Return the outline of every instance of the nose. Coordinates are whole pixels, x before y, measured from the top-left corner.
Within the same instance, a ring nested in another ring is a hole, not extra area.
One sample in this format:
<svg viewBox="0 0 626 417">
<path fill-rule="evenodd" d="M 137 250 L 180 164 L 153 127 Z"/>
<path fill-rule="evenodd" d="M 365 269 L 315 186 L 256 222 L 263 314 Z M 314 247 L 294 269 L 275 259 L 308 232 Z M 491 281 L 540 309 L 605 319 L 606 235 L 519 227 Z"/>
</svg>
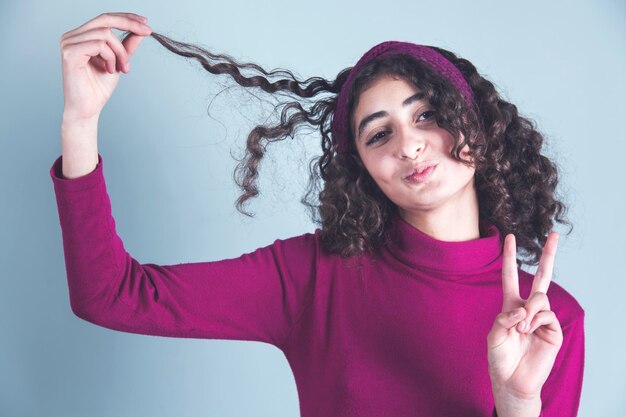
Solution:
<svg viewBox="0 0 626 417">
<path fill-rule="evenodd" d="M 423 150 L 425 146 L 424 132 L 420 132 L 412 126 L 400 126 L 398 132 L 398 142 L 397 140 L 398 148 L 398 156 L 402 159 L 407 158 L 412 159 L 416 159 Z"/>
</svg>

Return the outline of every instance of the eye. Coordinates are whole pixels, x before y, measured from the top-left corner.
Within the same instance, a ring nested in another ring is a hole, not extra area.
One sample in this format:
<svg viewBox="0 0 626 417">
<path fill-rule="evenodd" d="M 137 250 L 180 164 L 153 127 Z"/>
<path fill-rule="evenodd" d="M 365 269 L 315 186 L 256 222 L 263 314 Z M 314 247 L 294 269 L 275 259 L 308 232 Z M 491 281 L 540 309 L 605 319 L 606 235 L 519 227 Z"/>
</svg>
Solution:
<svg viewBox="0 0 626 417">
<path fill-rule="evenodd" d="M 366 147 L 381 140 L 385 135 L 388 131 L 389 130 L 381 130 L 372 135 L 366 143 Z M 433 114 L 436 112 L 433 110 L 429 110 L 419 114 L 419 115 L 415 121 L 417 123 L 419 122 L 422 116 L 427 115 L 429 115 L 428 116 L 425 121 L 426 122 L 433 120 Z"/>
<path fill-rule="evenodd" d="M 434 110 L 428 110 L 430 111 L 423 112 L 420 116 L 421 118 L 421 116 L 426 114 L 430 114 L 430 116 L 426 119 L 428 120 L 432 119 L 432 114 L 436 113 L 435 112 Z M 419 118 L 418 119 L 419 121 Z"/>
</svg>

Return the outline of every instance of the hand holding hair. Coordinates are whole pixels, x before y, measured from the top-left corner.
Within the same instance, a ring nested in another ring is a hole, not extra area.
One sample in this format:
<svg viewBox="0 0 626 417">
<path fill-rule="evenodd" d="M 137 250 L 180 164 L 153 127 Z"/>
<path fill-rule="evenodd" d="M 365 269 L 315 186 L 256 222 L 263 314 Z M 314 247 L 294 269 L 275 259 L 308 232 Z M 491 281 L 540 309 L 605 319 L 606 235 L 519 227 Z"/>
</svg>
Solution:
<svg viewBox="0 0 626 417">
<path fill-rule="evenodd" d="M 551 280 L 558 239 L 557 232 L 551 232 L 548 236 L 533 282 L 529 298 L 525 300 L 520 297 L 516 258 L 515 235 L 509 234 L 505 237 L 502 269 L 503 301 L 502 313 L 497 316 L 488 337 L 488 356 L 489 370 L 498 417 L 513 416 L 539 416 L 541 409 L 541 390 L 552 369 L 563 341 L 563 333 L 555 313 L 551 311 L 547 293 Z"/>
<path fill-rule="evenodd" d="M 73 179 L 87 174 L 93 171 L 98 164 L 97 129 L 99 116 L 104 106 L 111 96 L 118 82 L 120 70 L 126 73 L 130 71 L 130 59 L 145 36 L 152 34 L 150 27 L 146 25 L 147 18 L 131 13 L 104 13 L 77 28 L 63 34 L 60 40 L 62 64 L 64 107 L 61 131 L 62 143 L 62 174 L 67 179 Z M 129 31 L 121 42 L 112 31 L 113 28 Z"/>
<path fill-rule="evenodd" d="M 104 13 L 87 22 L 79 27 L 63 34 L 60 38 L 64 93 L 64 117 L 82 120 L 96 118 L 110 97 L 119 79 L 119 71 L 128 73 L 130 69 L 129 61 L 143 38 L 151 33 L 150 27 L 145 24 L 147 19 L 132 13 Z M 121 42 L 113 32 L 112 33 L 112 28 L 133 32 Z"/>
</svg>

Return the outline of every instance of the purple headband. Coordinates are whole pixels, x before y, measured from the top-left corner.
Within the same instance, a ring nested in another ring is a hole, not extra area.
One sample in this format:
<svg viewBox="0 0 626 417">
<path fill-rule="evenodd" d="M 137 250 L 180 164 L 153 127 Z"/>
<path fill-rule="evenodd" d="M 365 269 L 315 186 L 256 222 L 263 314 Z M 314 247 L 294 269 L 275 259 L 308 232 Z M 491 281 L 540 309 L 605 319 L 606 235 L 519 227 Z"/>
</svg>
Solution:
<svg viewBox="0 0 626 417">
<path fill-rule="evenodd" d="M 331 125 L 332 138 L 337 147 L 337 151 L 344 152 L 348 150 L 348 110 L 347 106 L 348 92 L 356 75 L 365 64 L 372 60 L 394 54 L 402 53 L 411 55 L 428 64 L 436 71 L 449 80 L 463 95 L 468 106 L 471 107 L 473 102 L 473 93 L 463 76 L 456 66 L 435 50 L 423 45 L 398 41 L 386 41 L 374 46 L 362 56 L 351 70 L 338 95 L 336 108 Z"/>
</svg>

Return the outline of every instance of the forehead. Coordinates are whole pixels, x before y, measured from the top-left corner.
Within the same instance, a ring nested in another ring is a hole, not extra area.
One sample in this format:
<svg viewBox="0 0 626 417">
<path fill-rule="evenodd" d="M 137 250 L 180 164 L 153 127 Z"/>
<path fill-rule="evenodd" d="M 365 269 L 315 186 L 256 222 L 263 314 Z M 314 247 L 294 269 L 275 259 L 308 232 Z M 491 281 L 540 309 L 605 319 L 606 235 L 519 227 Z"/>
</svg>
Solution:
<svg viewBox="0 0 626 417">
<path fill-rule="evenodd" d="M 357 115 L 365 111 L 375 111 L 380 110 L 393 104 L 399 104 L 409 96 L 421 90 L 406 79 L 390 75 L 385 75 L 376 79 L 361 92 L 357 99 L 354 115 Z"/>
</svg>

